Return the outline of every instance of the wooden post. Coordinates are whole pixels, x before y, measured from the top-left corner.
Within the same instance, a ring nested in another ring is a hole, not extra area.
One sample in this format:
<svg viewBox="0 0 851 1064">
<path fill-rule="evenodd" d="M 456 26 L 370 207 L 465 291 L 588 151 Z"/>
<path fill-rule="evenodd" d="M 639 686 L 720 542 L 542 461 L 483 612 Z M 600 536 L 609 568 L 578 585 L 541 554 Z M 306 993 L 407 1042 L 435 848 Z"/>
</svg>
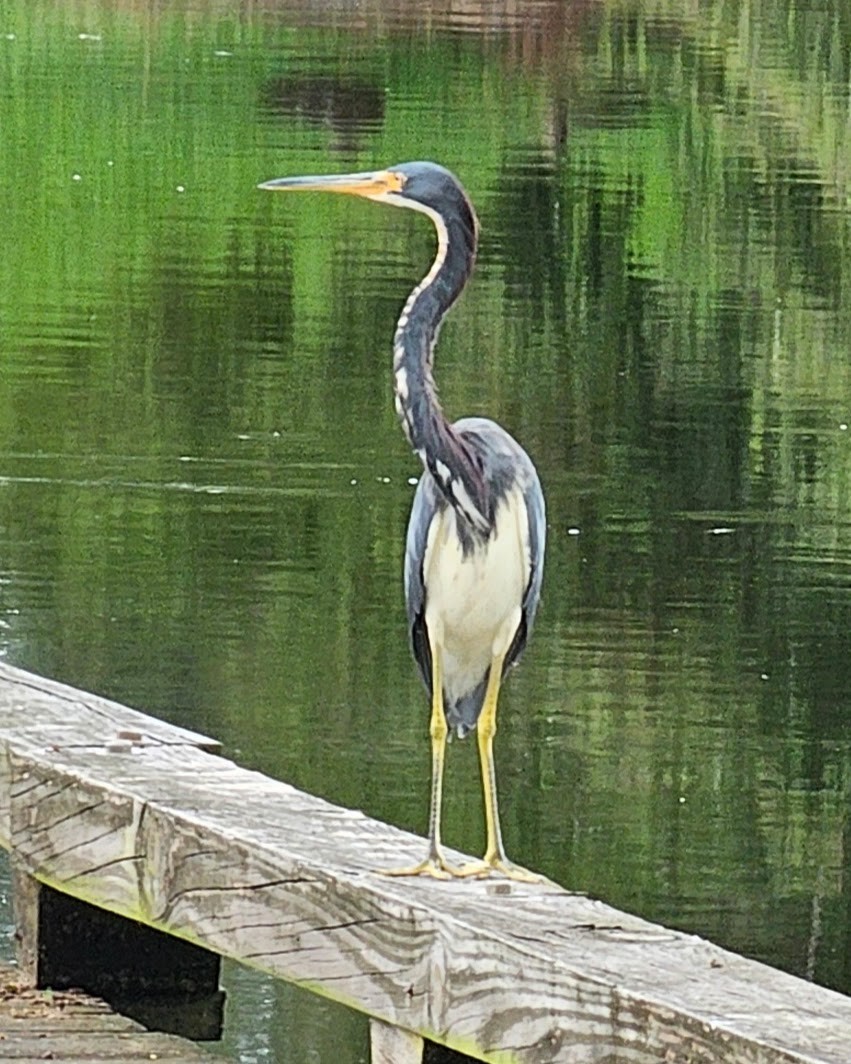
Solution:
<svg viewBox="0 0 851 1064">
<path fill-rule="evenodd" d="M 392 1026 L 382 1021 L 372 1018 L 370 1024 L 371 1064 L 423 1064 L 423 1038 L 402 1028 Z"/>
<path fill-rule="evenodd" d="M 22 868 L 13 853 L 11 857 L 11 888 L 16 956 L 21 984 L 35 988 L 39 986 L 38 977 L 38 924 L 40 884 Z"/>
<path fill-rule="evenodd" d="M 475 1064 L 475 1059 L 457 1051 L 430 1041 L 402 1028 L 391 1025 L 371 1017 L 370 1026 L 371 1064 Z"/>
<path fill-rule="evenodd" d="M 14 862 L 12 877 L 17 956 L 22 979 L 34 988 L 64 990 L 75 988 L 104 999 L 117 1011 L 142 1023 L 145 1027 L 198 1040 L 215 1040 L 221 1037 L 225 993 L 219 989 L 220 956 L 131 919 L 127 919 L 43 885 Z"/>
</svg>

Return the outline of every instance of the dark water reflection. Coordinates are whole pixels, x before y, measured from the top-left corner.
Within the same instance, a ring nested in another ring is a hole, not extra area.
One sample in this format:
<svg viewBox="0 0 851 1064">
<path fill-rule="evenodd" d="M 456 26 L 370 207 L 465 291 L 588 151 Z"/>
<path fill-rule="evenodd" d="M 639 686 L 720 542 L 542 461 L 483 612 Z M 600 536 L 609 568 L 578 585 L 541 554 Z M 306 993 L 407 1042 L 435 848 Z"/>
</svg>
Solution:
<svg viewBox="0 0 851 1064">
<path fill-rule="evenodd" d="M 567 884 L 847 992 L 851 986 L 848 660 L 851 649 L 848 86 L 851 27 L 845 5 L 713 4 L 570 3 L 253 5 L 237 15 L 216 5 L 88 6 L 10 3 L 0 26 L 0 193 L 11 207 L 0 255 L 0 531 L 0 639 L 7 660 L 110 695 L 222 738 L 232 756 L 333 800 L 422 832 L 427 798 L 426 706 L 405 645 L 400 583 L 402 537 L 416 473 L 390 404 L 389 340 L 403 295 L 429 261 L 433 237 L 421 220 L 353 201 L 280 201 L 253 192 L 258 179 L 436 156 L 460 172 L 480 210 L 484 236 L 475 282 L 442 333 L 437 376 L 450 414 L 488 412 L 516 434 L 535 457 L 548 493 L 551 545 L 539 624 L 528 657 L 507 688 L 497 749 L 511 854 Z M 366 1034 L 360 1019 L 247 972 L 233 971 L 227 1047 L 245 1060 L 363 1060 Z M 450 841 L 474 852 L 482 846 L 474 749 L 452 747 L 446 815 Z"/>
</svg>

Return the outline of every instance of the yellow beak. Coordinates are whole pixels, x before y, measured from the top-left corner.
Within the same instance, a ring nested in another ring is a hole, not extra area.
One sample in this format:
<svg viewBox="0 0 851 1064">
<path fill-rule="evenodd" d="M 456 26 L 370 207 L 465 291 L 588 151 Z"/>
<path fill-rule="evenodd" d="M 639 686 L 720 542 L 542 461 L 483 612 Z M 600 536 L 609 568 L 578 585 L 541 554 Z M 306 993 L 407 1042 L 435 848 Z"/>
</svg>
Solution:
<svg viewBox="0 0 851 1064">
<path fill-rule="evenodd" d="M 322 175 L 280 178 L 267 181 L 257 185 L 259 189 L 275 191 L 325 191 L 357 195 L 369 198 L 374 198 L 389 192 L 400 192 L 404 186 L 404 176 L 390 170 L 382 170 L 344 175 Z"/>
</svg>

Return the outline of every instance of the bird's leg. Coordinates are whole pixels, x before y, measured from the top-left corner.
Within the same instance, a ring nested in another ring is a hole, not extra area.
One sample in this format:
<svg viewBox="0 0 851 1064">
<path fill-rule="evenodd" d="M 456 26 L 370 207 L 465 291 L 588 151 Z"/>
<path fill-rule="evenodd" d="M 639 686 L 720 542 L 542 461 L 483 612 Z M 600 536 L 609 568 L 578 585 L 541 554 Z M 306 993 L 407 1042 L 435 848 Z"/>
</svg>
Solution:
<svg viewBox="0 0 851 1064">
<path fill-rule="evenodd" d="M 430 730 L 432 757 L 432 774 L 429 825 L 429 840 L 427 856 L 423 861 L 413 866 L 382 870 L 382 874 L 393 876 L 428 875 L 437 878 L 447 878 L 458 874 L 458 870 L 448 863 L 442 850 L 440 829 L 441 819 L 443 776 L 446 742 L 448 731 L 444 710 L 441 654 L 435 640 L 430 638 L 432 659 L 432 703 L 430 723 Z"/>
<path fill-rule="evenodd" d="M 493 741 L 496 730 L 496 714 L 504 654 L 492 659 L 482 710 L 477 726 L 477 736 L 483 787 L 487 838 L 485 854 L 481 861 L 462 867 L 460 875 L 482 877 L 498 872 L 512 879 L 527 882 L 540 882 L 541 878 L 509 860 L 505 854 L 499 815 L 495 767 L 493 753 Z"/>
<path fill-rule="evenodd" d="M 498 694 L 500 685 L 502 660 L 492 662 L 482 711 L 477 728 L 477 739 L 481 768 L 487 836 L 486 851 L 483 860 L 486 865 L 493 865 L 506 862 L 498 805 L 496 777 L 493 753 L 493 741 L 496 731 L 496 715 Z"/>
</svg>

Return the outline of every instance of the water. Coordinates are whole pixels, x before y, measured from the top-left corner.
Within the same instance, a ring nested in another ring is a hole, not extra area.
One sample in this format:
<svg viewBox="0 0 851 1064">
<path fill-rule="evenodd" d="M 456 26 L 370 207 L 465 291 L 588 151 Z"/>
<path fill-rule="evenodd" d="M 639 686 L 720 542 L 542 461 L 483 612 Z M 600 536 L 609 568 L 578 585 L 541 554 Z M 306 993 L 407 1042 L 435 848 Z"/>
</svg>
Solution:
<svg viewBox="0 0 851 1064">
<path fill-rule="evenodd" d="M 496 747 L 508 853 L 568 885 L 846 992 L 851 991 L 851 714 L 845 664 L 851 651 L 851 264 L 848 125 L 851 22 L 845 4 L 616 2 L 419 5 L 392 2 L 267 5 L 85 5 L 10 0 L 0 24 L 0 195 L 7 207 L 0 253 L 0 646 L 6 659 L 217 736 L 240 762 L 409 829 L 425 831 L 428 793 L 427 706 L 407 650 L 400 584 L 403 534 L 417 469 L 395 421 L 390 394 L 390 338 L 403 296 L 428 265 L 434 241 L 425 219 L 344 197 L 274 197 L 254 190 L 259 179 L 436 157 L 462 175 L 481 216 L 483 238 L 475 280 L 442 332 L 436 372 L 448 413 L 495 416 L 535 458 L 548 495 L 549 549 L 541 613 L 526 659 L 505 690 Z M 226 1049 L 243 1060 L 360 1061 L 367 1055 L 363 1020 L 257 975 L 230 967 Z M 448 771 L 444 833 L 453 844 L 477 853 L 483 844 L 475 749 L 454 743 Z"/>
</svg>

